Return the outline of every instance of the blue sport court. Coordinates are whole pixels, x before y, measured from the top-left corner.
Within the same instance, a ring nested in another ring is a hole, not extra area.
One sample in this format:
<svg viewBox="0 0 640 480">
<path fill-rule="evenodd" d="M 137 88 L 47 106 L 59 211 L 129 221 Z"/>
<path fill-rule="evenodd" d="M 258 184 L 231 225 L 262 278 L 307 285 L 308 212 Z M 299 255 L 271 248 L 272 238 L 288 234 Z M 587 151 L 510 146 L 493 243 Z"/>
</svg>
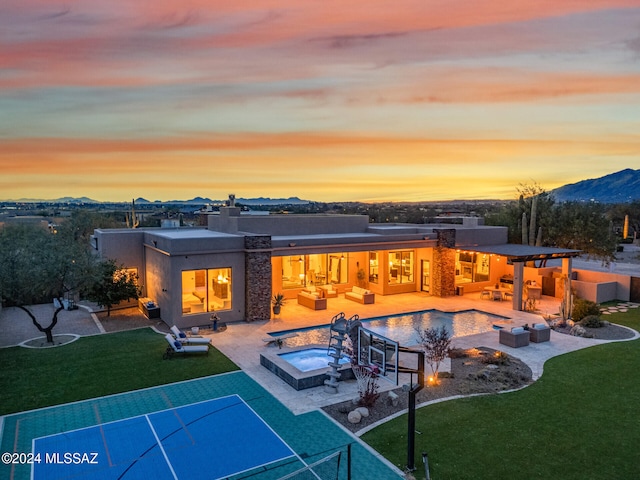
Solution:
<svg viewBox="0 0 640 480">
<path fill-rule="evenodd" d="M 318 410 L 296 416 L 259 384 L 242 371 L 228 373 L 39 409 L 0 416 L 0 452 L 40 454 L 40 464 L 0 464 L 0 480 L 97 479 L 181 479 L 276 480 L 340 452 L 342 457 L 336 465 L 335 459 L 313 468 L 320 478 L 346 480 L 348 476 L 347 450 L 351 450 L 351 480 L 400 480 L 402 473 L 379 457 L 358 439 Z"/>
<path fill-rule="evenodd" d="M 34 480 L 79 479 L 88 478 L 131 479 L 152 478 L 156 480 L 191 479 L 220 479 L 244 473 L 295 457 L 295 453 L 238 395 L 225 397 L 86 428 L 35 439 L 33 451 L 41 463 L 34 463 Z"/>
</svg>

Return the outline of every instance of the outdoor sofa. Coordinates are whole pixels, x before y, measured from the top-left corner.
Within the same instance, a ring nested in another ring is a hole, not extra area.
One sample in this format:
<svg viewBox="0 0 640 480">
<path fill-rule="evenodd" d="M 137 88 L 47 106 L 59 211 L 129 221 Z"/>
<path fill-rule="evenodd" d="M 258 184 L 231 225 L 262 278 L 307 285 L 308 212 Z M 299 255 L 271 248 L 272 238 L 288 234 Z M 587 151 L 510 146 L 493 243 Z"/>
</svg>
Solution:
<svg viewBox="0 0 640 480">
<path fill-rule="evenodd" d="M 364 304 L 371 304 L 375 303 L 375 294 L 366 289 L 357 286 L 353 286 L 351 292 L 345 292 L 345 298 L 354 301 Z"/>
<path fill-rule="evenodd" d="M 302 305 L 313 310 L 323 310 L 327 308 L 327 298 L 321 298 L 315 294 L 304 292 L 299 292 L 297 298 L 298 304 Z"/>
</svg>

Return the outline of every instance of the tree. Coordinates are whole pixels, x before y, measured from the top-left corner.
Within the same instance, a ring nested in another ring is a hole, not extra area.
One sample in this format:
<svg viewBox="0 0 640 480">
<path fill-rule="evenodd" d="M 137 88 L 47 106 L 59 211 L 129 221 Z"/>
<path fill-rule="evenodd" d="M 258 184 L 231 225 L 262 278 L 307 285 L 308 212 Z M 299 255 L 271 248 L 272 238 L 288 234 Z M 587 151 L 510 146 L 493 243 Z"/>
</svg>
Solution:
<svg viewBox="0 0 640 480">
<path fill-rule="evenodd" d="M 6 226 L 0 233 L 0 298 L 3 304 L 17 307 L 28 315 L 37 329 L 46 334 L 47 342 L 53 343 L 52 331 L 57 323 L 59 314 L 63 309 L 65 297 L 77 292 L 81 293 L 84 288 L 90 284 L 96 259 L 92 256 L 87 245 L 74 240 L 69 229 L 60 229 L 55 234 L 38 226 L 20 226 Z M 51 302 L 54 298 L 59 302 L 49 325 L 45 327 L 41 325 L 27 305 Z"/>
<path fill-rule="evenodd" d="M 102 262 L 97 266 L 96 279 L 87 292 L 87 298 L 92 301 L 95 301 L 99 306 L 107 308 L 107 316 L 110 316 L 111 308 L 123 301 L 127 301 L 131 299 L 137 299 L 139 296 L 139 288 L 137 284 L 138 279 L 137 274 L 122 267 L 117 266 L 113 260 L 107 260 Z"/>
<path fill-rule="evenodd" d="M 443 324 L 440 328 L 429 328 L 422 330 L 416 330 L 421 344 L 425 352 L 425 360 L 430 366 L 435 378 L 437 384 L 438 372 L 440 364 L 447 356 L 449 352 L 451 343 L 451 336 L 446 328 Z"/>
<path fill-rule="evenodd" d="M 599 203 L 569 202 L 557 203 L 551 194 L 537 185 L 520 184 L 517 190 L 519 194 L 518 201 L 507 204 L 500 210 L 485 217 L 486 225 L 507 225 L 509 242 L 541 246 L 582 250 L 587 256 L 600 259 L 606 263 L 615 259 L 616 239 L 611 233 L 610 215 L 606 207 Z"/>
<path fill-rule="evenodd" d="M 550 227 L 549 236 L 553 240 L 556 247 L 582 250 L 587 256 L 599 259 L 605 262 L 609 262 L 615 259 L 615 251 L 617 244 L 617 240 L 610 229 L 609 221 L 606 214 L 606 207 L 600 203 L 565 202 L 554 207 L 555 223 Z"/>
</svg>

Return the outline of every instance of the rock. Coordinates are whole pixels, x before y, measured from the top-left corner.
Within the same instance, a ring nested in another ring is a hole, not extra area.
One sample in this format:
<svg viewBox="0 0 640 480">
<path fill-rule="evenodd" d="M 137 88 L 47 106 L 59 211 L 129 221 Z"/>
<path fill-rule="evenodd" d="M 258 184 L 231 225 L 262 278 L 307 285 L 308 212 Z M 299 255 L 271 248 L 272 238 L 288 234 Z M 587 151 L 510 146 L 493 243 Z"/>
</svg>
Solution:
<svg viewBox="0 0 640 480">
<path fill-rule="evenodd" d="M 357 410 L 354 410 L 349 413 L 347 418 L 350 423 L 355 424 L 360 423 L 362 417 L 361 413 Z"/>
<path fill-rule="evenodd" d="M 569 333 L 570 335 L 575 336 L 581 337 L 585 337 L 587 333 L 584 327 L 581 327 L 583 326 L 575 324 L 571 329 Z"/>
<path fill-rule="evenodd" d="M 399 399 L 398 395 L 392 391 L 389 391 L 388 394 L 387 404 L 390 405 L 394 406 L 394 407 L 398 405 Z"/>
<path fill-rule="evenodd" d="M 570 327 L 576 326 L 574 325 L 576 324 L 573 320 L 569 319 L 566 321 L 566 325 Z"/>
<path fill-rule="evenodd" d="M 365 407 L 360 407 L 355 410 L 355 411 L 359 412 L 361 416 L 361 418 L 365 418 L 369 416 L 369 409 Z"/>
</svg>

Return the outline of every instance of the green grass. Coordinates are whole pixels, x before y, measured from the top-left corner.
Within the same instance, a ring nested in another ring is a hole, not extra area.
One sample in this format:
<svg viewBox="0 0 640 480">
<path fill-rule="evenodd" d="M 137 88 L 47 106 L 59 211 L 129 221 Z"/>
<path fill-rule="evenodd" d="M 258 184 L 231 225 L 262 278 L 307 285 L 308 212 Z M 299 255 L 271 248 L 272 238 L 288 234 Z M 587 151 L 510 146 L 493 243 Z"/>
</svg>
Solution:
<svg viewBox="0 0 640 480">
<path fill-rule="evenodd" d="M 417 410 L 416 431 L 416 465 L 423 476 L 420 452 L 428 452 L 432 478 L 440 480 L 489 479 L 617 479 L 640 478 L 640 340 L 596 346 L 554 358 L 545 364 L 543 377 L 529 387 L 513 393 L 449 401 Z M 363 435 L 363 439 L 401 469 L 407 465 L 407 418 L 405 414 Z M 640 308 L 624 313 L 607 315 L 605 319 L 636 329 L 640 328 Z"/>
<path fill-rule="evenodd" d="M 0 349 L 0 415 L 38 408 L 154 386 L 236 370 L 237 366 L 215 348 L 211 348 L 208 355 L 175 356 L 170 360 L 163 360 L 162 356 L 167 346 L 165 337 L 145 328 L 136 330 L 81 338 L 74 342 L 60 347 L 41 349 L 31 349 L 16 347 Z"/>
</svg>

